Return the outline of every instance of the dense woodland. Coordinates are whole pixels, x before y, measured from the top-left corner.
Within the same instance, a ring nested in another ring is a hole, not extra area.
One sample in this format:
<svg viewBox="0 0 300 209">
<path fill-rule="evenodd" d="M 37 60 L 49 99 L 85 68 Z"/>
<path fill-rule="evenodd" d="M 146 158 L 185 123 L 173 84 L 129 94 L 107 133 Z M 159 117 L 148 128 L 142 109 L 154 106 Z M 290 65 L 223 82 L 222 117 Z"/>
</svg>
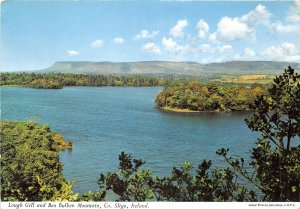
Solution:
<svg viewBox="0 0 300 209">
<path fill-rule="evenodd" d="M 60 200 L 64 200 L 64 195 L 69 195 L 73 192 L 71 190 L 72 184 L 66 180 L 62 173 L 62 165 L 59 161 L 59 155 L 58 150 L 72 147 L 71 143 L 63 139 L 62 136 L 51 131 L 48 125 L 41 126 L 35 120 L 25 122 L 15 121 L 1 121 L 1 140 L 0 144 L 1 150 L 1 165 L 0 169 L 1 173 L 1 199 L 7 201 L 17 200 L 22 201 Z"/>
<path fill-rule="evenodd" d="M 202 84 L 206 84 L 214 80 L 220 80 L 223 74 L 212 74 L 191 76 L 191 75 L 171 75 L 164 74 L 126 75 L 101 75 L 73 74 L 69 73 L 65 74 L 61 73 L 29 73 L 23 72 L 19 73 L 13 72 L 9 73 L 8 72 L 4 73 L 1 73 L 0 86 L 10 85 L 23 86 L 37 88 L 45 88 L 60 89 L 66 86 L 134 86 L 162 86 L 171 85 L 175 83 L 179 83 L 192 80 L 201 82 Z M 228 86 L 232 86 L 234 85 L 245 86 L 249 84 L 235 84 L 231 82 L 223 83 L 218 82 L 219 85 Z"/>
<path fill-rule="evenodd" d="M 174 167 L 169 176 L 161 177 L 154 177 L 151 170 L 142 168 L 145 161 L 138 159 L 133 159 L 130 154 L 122 152 L 119 157 L 120 164 L 117 172 L 101 174 L 98 180 L 99 190 L 87 192 L 86 194 L 75 194 L 72 190 L 73 182 L 68 182 L 62 174 L 62 165 L 59 161 L 58 149 L 70 147 L 69 143 L 64 141 L 57 133 L 52 133 L 48 125 L 40 125 L 35 121 L 20 122 L 14 121 L 1 121 L 1 128 L 1 199 L 5 201 L 12 200 L 33 201 L 37 200 L 44 201 L 101 201 L 106 200 L 108 191 L 113 192 L 116 201 L 145 201 L 149 200 L 164 201 L 300 201 L 300 77 L 292 68 L 288 68 L 283 74 L 275 78 L 271 86 L 266 90 L 268 94 L 262 94 L 263 90 L 258 86 L 254 87 L 259 93 L 253 103 L 253 113 L 245 121 L 250 130 L 258 132 L 262 135 L 256 140 L 256 146 L 250 148 L 250 159 L 247 163 L 243 158 L 237 159 L 230 156 L 230 151 L 223 147 L 216 152 L 225 160 L 224 168 L 212 168 L 213 161 L 203 160 L 195 169 L 188 161 L 180 168 Z M 218 94 L 225 90 L 204 87 L 196 83 L 191 83 L 187 85 L 179 85 L 183 89 L 206 89 L 208 95 Z"/>
<path fill-rule="evenodd" d="M 146 76 L 124 76 L 102 75 L 94 75 L 72 74 L 67 74 L 51 73 L 47 74 L 27 73 L 1 73 L 1 85 L 17 85 L 38 88 L 48 88 L 59 89 L 65 86 L 162 86 L 166 80 L 163 78 L 154 77 Z"/>
<path fill-rule="evenodd" d="M 249 87 L 237 86 L 221 86 L 216 83 L 211 83 L 207 85 L 202 85 L 198 82 L 193 81 L 189 82 L 185 82 L 177 83 L 173 85 L 166 86 L 156 97 L 156 102 L 157 106 L 161 108 L 176 109 L 186 109 L 196 111 L 230 111 L 251 110 L 256 97 L 267 94 L 266 86 L 261 85 L 257 84 L 253 84 Z"/>
</svg>

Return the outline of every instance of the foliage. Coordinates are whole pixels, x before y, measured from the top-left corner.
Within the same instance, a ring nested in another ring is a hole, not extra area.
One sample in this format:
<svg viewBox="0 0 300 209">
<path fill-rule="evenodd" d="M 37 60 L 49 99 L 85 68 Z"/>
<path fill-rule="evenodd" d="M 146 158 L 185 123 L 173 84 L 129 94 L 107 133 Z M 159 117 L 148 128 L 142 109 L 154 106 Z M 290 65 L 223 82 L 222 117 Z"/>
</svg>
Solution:
<svg viewBox="0 0 300 209">
<path fill-rule="evenodd" d="M 15 121 L 1 121 L 1 162 L 1 198 L 4 200 L 13 200 L 11 199 L 22 201 L 28 200 L 33 201 L 50 200 L 56 197 L 61 197 L 66 198 L 66 194 L 62 194 L 69 189 L 71 185 L 67 183 L 62 173 L 62 164 L 60 163 L 56 145 L 53 139 L 56 133 L 52 133 L 47 125 L 41 126 L 34 121 L 21 122 Z M 67 194 L 71 194 L 69 190 Z"/>
<path fill-rule="evenodd" d="M 247 110 L 251 109 L 251 105 L 253 104 L 256 97 L 265 94 L 265 87 L 261 85 L 256 84 L 252 84 L 251 87 L 233 86 L 221 86 L 215 83 L 210 83 L 207 85 L 201 85 L 199 82 L 192 81 L 188 82 L 183 82 L 172 85 L 165 87 L 163 91 L 156 96 L 156 103 L 158 107 L 162 108 L 167 107 L 183 109 L 187 109 L 197 111 L 226 111 Z"/>
<path fill-rule="evenodd" d="M 132 159 L 131 155 L 126 154 L 122 152 L 119 157 L 120 162 L 119 165 L 119 172 L 113 173 L 108 173 L 107 175 L 101 174 L 98 182 L 101 189 L 108 190 L 112 190 L 118 197 L 117 201 L 143 201 L 153 198 L 153 194 L 149 186 L 148 182 L 150 182 L 152 178 L 151 175 L 151 171 L 142 169 L 139 169 L 145 162 L 141 160 Z"/>
<path fill-rule="evenodd" d="M 300 111 L 300 76 L 290 66 L 283 74 L 275 78 L 272 86 L 269 90 L 270 97 L 261 97 L 257 99 L 254 105 L 254 114 L 246 120 L 248 127 L 254 131 L 258 131 L 262 133 L 262 138 L 257 140 L 257 147 L 252 152 L 253 166 L 257 172 L 255 176 L 259 182 L 259 186 L 265 195 L 265 200 L 276 201 L 300 201 Z"/>
<path fill-rule="evenodd" d="M 255 200 L 255 195 L 253 191 L 249 191 L 243 186 L 239 184 L 237 180 L 237 176 L 228 168 L 222 169 L 212 169 L 211 166 L 212 165 L 211 161 L 204 160 L 199 164 L 195 177 L 192 173 L 192 167 L 190 163 L 186 163 L 179 169 L 174 167 L 171 177 L 157 178 L 154 183 L 154 187 L 156 192 L 156 196 L 158 200 L 169 201 L 251 201 Z"/>
<path fill-rule="evenodd" d="M 56 188 L 50 185 L 45 183 L 38 175 L 37 177 L 38 183 L 40 187 L 39 192 L 40 193 L 39 195 L 43 198 L 42 201 L 58 201 L 62 202 L 71 201 L 75 201 L 79 199 L 79 195 L 78 193 L 74 194 L 74 193 L 72 190 L 72 188 L 75 183 L 76 182 L 69 182 L 71 181 L 66 182 L 62 182 L 62 185 L 60 189 L 59 190 Z M 48 196 L 49 192 L 50 193 L 54 195 L 49 199 Z"/>
<path fill-rule="evenodd" d="M 30 87 L 36 88 L 53 89 L 59 89 L 63 88 L 63 84 L 62 83 L 52 79 L 47 79 L 41 78 L 43 79 L 37 79 L 32 81 L 28 84 L 26 84 Z"/>
<path fill-rule="evenodd" d="M 100 188 L 107 191 L 111 190 L 116 196 L 116 201 L 145 201 L 149 200 L 164 201 L 247 201 L 251 201 L 255 200 L 255 195 L 253 191 L 249 191 L 238 183 L 237 182 L 237 177 L 231 170 L 227 169 L 222 170 L 218 169 L 210 170 L 212 162 L 204 160 L 199 166 L 197 170 L 197 175 L 193 176 L 192 171 L 192 167 L 190 163 L 186 163 L 180 168 L 173 167 L 172 175 L 168 177 L 152 177 L 150 170 L 141 169 L 141 167 L 145 162 L 139 159 L 132 159 L 131 155 L 122 152 L 119 157 L 120 162 L 118 171 L 114 173 L 102 174 L 100 175 L 99 182 Z"/>
<path fill-rule="evenodd" d="M 101 201 L 105 201 L 105 197 L 106 193 L 105 191 L 100 191 L 92 192 L 94 191 L 89 191 L 80 196 L 78 200 L 81 201 L 88 201 L 92 202 Z"/>
<path fill-rule="evenodd" d="M 53 133 L 52 138 L 52 139 L 54 143 L 53 145 L 56 150 L 71 149 L 72 149 L 72 143 L 69 141 L 67 141 L 62 137 L 63 136 L 57 133 Z"/>
<path fill-rule="evenodd" d="M 31 87 L 38 88 L 52 88 L 56 89 L 63 88 L 63 86 L 160 86 L 164 84 L 168 80 L 166 79 L 157 77 L 145 76 L 134 76 L 136 75 L 128 76 L 124 76 L 102 75 L 94 75 L 72 74 L 48 73 L 49 74 L 27 73 L 1 73 L 1 85 L 18 85 Z"/>
<path fill-rule="evenodd" d="M 261 198 L 265 201 L 300 201 L 300 108 L 300 77 L 290 66 L 283 74 L 274 79 L 272 86 L 269 90 L 269 96 L 262 96 L 256 99 L 253 107 L 254 112 L 250 117 L 246 119 L 246 123 L 251 130 L 261 132 L 262 136 L 256 142 L 256 147 L 252 149 L 251 158 L 252 160 L 249 165 L 253 167 L 253 174 L 243 167 L 243 159 L 239 160 L 228 157 L 228 150 L 223 149 L 219 150 L 219 154 L 225 157 L 226 161 L 231 165 L 235 172 L 242 176 L 246 180 L 256 186 L 259 191 L 263 194 Z"/>
</svg>

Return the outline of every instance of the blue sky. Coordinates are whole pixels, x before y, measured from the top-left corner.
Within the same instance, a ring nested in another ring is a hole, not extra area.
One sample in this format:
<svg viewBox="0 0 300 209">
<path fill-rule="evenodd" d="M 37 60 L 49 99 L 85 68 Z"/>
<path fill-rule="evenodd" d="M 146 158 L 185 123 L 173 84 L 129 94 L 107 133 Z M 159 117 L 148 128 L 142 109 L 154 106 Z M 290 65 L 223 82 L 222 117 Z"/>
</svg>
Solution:
<svg viewBox="0 0 300 209">
<path fill-rule="evenodd" d="M 111 61 L 115 62 L 132 61 L 164 60 L 171 61 L 195 61 L 201 63 L 219 62 L 235 60 L 270 60 L 294 62 L 300 62 L 300 0 L 294 1 L 211 1 L 118 1 L 29 1 L 8 0 L 1 2 L 1 44 L 2 64 L 1 68 L 5 71 L 24 70 L 33 70 L 45 68 L 57 61 Z"/>
</svg>

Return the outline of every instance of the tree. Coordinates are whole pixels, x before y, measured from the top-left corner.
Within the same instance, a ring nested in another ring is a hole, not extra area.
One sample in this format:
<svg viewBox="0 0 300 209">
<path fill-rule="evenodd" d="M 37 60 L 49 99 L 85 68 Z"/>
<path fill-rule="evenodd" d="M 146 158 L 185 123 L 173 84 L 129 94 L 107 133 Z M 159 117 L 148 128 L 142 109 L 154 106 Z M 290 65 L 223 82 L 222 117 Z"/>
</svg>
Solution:
<svg viewBox="0 0 300 209">
<path fill-rule="evenodd" d="M 123 152 L 119 156 L 119 171 L 113 173 L 101 174 L 98 183 L 102 190 L 98 194 L 106 195 L 105 191 L 111 190 L 116 195 L 116 201 L 147 201 L 151 200 L 162 201 L 241 201 L 254 201 L 256 197 L 254 192 L 248 190 L 237 181 L 237 175 L 228 168 L 222 169 L 212 169 L 211 166 L 212 165 L 211 161 L 203 160 L 199 165 L 196 171 L 196 176 L 193 175 L 193 168 L 191 164 L 187 162 L 180 168 L 173 167 L 171 176 L 163 177 L 153 177 L 151 171 L 140 168 L 146 162 L 139 159 L 133 159 L 131 155 Z"/>
<path fill-rule="evenodd" d="M 0 123 L 1 131 L 1 140 L 0 144 L 1 148 L 1 157 L 0 161 L 1 165 L 0 169 L 1 177 L 1 199 L 4 200 L 32 201 L 51 200 L 57 199 L 58 200 L 74 200 L 75 197 L 71 190 L 72 184 L 67 182 L 62 172 L 62 165 L 59 161 L 59 154 L 57 150 L 63 148 L 61 144 L 56 143 L 61 142 L 68 144 L 55 133 L 51 132 L 49 126 L 46 125 L 42 126 L 34 121 L 18 122 L 20 121 L 3 121 Z"/>
<path fill-rule="evenodd" d="M 254 88 L 218 85 L 217 83 L 210 83 L 205 86 L 201 85 L 199 82 L 193 81 L 188 82 L 174 83 L 173 85 L 169 85 L 164 88 L 156 97 L 156 105 L 160 108 L 165 108 L 169 109 L 169 107 L 177 109 L 186 109 L 200 111 L 236 111 L 249 110 L 251 105 L 253 104 L 256 97 L 264 94 L 266 90 L 262 86 Z"/>
<path fill-rule="evenodd" d="M 120 197 L 122 197 L 118 200 L 137 201 L 143 201 L 152 198 L 159 201 L 300 201 L 300 77 L 290 66 L 283 74 L 275 78 L 267 94 L 257 97 L 252 107 L 254 111 L 252 115 L 245 120 L 250 130 L 262 133 L 261 137 L 256 142 L 256 147 L 252 149 L 248 167 L 244 159 L 234 159 L 228 155 L 229 150 L 224 148 L 217 151 L 217 154 L 223 156 L 230 166 L 223 169 L 211 169 L 211 161 L 203 160 L 199 165 L 195 175 L 193 175 L 192 167 L 190 163 L 186 163 L 180 168 L 173 167 L 172 176 L 159 178 L 161 177 L 152 178 L 150 170 L 140 170 L 140 166 L 145 162 L 136 159 L 132 160 L 131 156 L 123 153 L 119 156 L 120 164 L 120 171 L 115 173 L 104 175 L 102 173 L 99 183 L 101 188 L 110 189 Z M 244 186 L 249 184 L 249 189 Z"/>
<path fill-rule="evenodd" d="M 224 149 L 219 150 L 219 154 L 225 157 L 226 161 L 230 164 L 235 172 L 249 182 L 254 184 L 262 193 L 262 200 L 267 201 L 300 201 L 300 121 L 300 77 L 290 66 L 283 74 L 275 78 L 270 89 L 267 96 L 262 96 L 256 99 L 253 107 L 254 112 L 246 121 L 247 125 L 253 131 L 261 132 L 261 138 L 257 139 L 256 144 L 258 146 L 252 149 L 250 166 L 254 169 L 252 174 L 244 168 L 244 160 L 235 160 L 228 156 L 228 150 Z"/>
<path fill-rule="evenodd" d="M 139 169 L 145 162 L 140 159 L 132 159 L 132 156 L 123 152 L 119 156 L 119 172 L 113 173 L 108 173 L 107 175 L 101 174 L 98 183 L 101 189 L 107 190 L 111 190 L 118 196 L 117 201 L 144 201 L 153 198 L 153 193 L 148 182 L 152 182 L 151 170 Z"/>
</svg>

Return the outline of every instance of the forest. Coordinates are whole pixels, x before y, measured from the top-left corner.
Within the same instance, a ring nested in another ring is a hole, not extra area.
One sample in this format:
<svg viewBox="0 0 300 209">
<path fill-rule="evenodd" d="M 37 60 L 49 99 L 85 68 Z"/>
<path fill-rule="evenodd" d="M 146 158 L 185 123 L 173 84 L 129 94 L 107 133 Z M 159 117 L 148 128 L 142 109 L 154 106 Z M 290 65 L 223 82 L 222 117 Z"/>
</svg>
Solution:
<svg viewBox="0 0 300 209">
<path fill-rule="evenodd" d="M 184 109 L 195 111 L 235 111 L 248 110 L 252 109 L 252 105 L 257 97 L 267 94 L 266 88 L 267 89 L 266 85 L 257 84 L 253 84 L 250 86 L 222 86 L 216 83 L 210 83 L 207 85 L 202 85 L 201 83 L 194 81 L 187 82 L 182 82 L 171 85 L 166 86 L 156 97 L 156 105 L 160 108 L 169 110 Z"/>
<path fill-rule="evenodd" d="M 64 149 L 70 149 L 72 146 L 71 142 L 65 141 L 60 134 L 52 132 L 47 124 L 40 126 L 35 119 L 23 122 L 19 121 L 1 121 L 1 140 L 0 144 L 1 148 L 1 199 L 5 201 L 31 201 L 54 200 L 64 200 L 64 195 L 69 195 L 71 191 L 71 183 L 66 180 L 62 173 L 63 166 L 59 161 L 59 150 Z"/>
<path fill-rule="evenodd" d="M 65 86 L 161 86 L 165 83 L 166 79 L 157 77 L 143 76 L 131 75 L 133 76 L 96 75 L 71 74 L 51 73 L 44 74 L 32 73 L 24 73 L 1 73 L 1 85 L 14 85 L 30 87 L 37 88 L 61 89 Z"/>
<path fill-rule="evenodd" d="M 252 113 L 245 121 L 249 129 L 259 133 L 260 137 L 256 139 L 254 147 L 249 147 L 250 161 L 230 156 L 230 151 L 226 148 L 221 148 L 215 152 L 224 159 L 225 168 L 212 168 L 213 161 L 205 159 L 196 167 L 187 162 L 180 167 L 174 167 L 169 176 L 159 177 L 152 175 L 152 170 L 142 168 L 146 161 L 139 159 L 135 159 L 129 154 L 122 152 L 119 156 L 119 164 L 118 171 L 100 174 L 98 180 L 99 190 L 80 194 L 74 193 L 72 186 L 77 182 L 67 181 L 62 172 L 63 167 L 59 160 L 59 150 L 72 147 L 71 143 L 67 141 L 60 135 L 51 131 L 48 125 L 41 125 L 34 119 L 25 122 L 15 121 L 1 121 L 1 157 L 0 161 L 1 183 L 1 199 L 5 201 L 102 201 L 107 200 L 109 192 L 114 194 L 116 201 L 267 201 L 300 201 L 300 76 L 290 67 L 281 75 L 276 77 L 267 89 L 260 86 L 252 86 L 249 91 L 253 89 L 258 92 L 254 97 L 252 105 Z M 246 89 L 233 89 L 219 88 L 213 85 L 209 86 L 203 86 L 198 83 L 189 83 L 166 87 L 170 91 L 193 91 L 188 96 L 196 94 L 198 96 L 204 92 L 210 97 L 216 97 L 226 90 L 233 95 L 239 96 L 238 90 L 249 97 Z"/>
<path fill-rule="evenodd" d="M 49 73 L 9 72 L 1 72 L 0 86 L 22 86 L 35 88 L 54 89 L 60 89 L 66 86 L 99 86 L 97 87 L 106 86 L 166 86 L 189 81 L 197 81 L 206 84 L 212 81 L 218 81 L 218 85 L 227 86 L 246 86 L 250 85 L 247 83 L 227 82 L 220 82 L 221 74 L 197 75 L 194 76 L 188 75 L 148 74 L 144 75 L 95 75 L 64 73 Z M 261 80 L 255 80 L 258 82 Z"/>
</svg>

